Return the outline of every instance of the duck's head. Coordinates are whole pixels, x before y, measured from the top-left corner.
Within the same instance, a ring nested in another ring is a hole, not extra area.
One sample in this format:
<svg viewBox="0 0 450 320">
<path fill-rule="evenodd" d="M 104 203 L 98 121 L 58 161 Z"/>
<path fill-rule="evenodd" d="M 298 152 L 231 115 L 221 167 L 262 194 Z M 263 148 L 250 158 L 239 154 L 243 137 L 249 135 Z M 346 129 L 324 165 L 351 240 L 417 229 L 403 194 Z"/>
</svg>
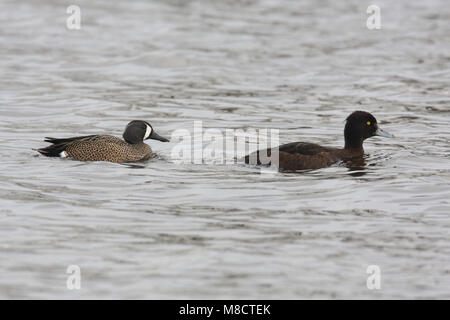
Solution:
<svg viewBox="0 0 450 320">
<path fill-rule="evenodd" d="M 373 136 L 379 136 L 391 138 L 395 136 L 385 131 L 381 130 L 378 126 L 377 120 L 374 116 L 367 112 L 363 111 L 355 111 L 347 117 L 344 131 L 345 141 L 345 148 L 361 148 L 364 140 Z"/>
<path fill-rule="evenodd" d="M 125 129 L 124 134 L 123 132 L 123 137 L 125 141 L 131 144 L 135 144 L 140 143 L 147 139 L 153 139 L 158 140 L 164 142 L 168 142 L 169 140 L 165 138 L 160 136 L 154 131 L 152 127 L 148 122 L 139 120 L 134 120 L 129 122 Z"/>
</svg>

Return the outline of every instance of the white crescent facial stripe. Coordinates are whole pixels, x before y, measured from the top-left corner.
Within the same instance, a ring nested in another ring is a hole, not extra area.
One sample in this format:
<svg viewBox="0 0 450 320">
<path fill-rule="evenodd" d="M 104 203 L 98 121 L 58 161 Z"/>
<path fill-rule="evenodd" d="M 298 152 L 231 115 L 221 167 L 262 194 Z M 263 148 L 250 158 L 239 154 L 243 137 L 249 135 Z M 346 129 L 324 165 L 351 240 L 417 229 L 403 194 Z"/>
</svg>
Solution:
<svg viewBox="0 0 450 320">
<path fill-rule="evenodd" d="M 146 132 L 144 138 L 144 140 L 148 138 L 149 138 L 150 134 L 151 136 L 152 128 L 148 125 L 147 124 Z"/>
</svg>

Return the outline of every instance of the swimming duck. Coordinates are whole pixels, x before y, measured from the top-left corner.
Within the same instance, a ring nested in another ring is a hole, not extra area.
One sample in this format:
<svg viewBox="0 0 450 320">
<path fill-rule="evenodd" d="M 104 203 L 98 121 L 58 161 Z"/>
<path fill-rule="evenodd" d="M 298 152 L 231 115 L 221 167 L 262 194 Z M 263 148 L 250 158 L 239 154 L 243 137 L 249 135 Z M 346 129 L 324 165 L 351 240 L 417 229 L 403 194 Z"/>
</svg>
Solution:
<svg viewBox="0 0 450 320">
<path fill-rule="evenodd" d="M 301 142 L 294 142 L 282 145 L 274 149 L 260 150 L 251 154 L 246 156 L 244 160 L 246 164 L 269 165 L 277 165 L 280 171 L 293 171 L 309 169 L 316 169 L 329 166 L 339 161 L 347 161 L 353 159 L 362 157 L 364 153 L 363 144 L 365 139 L 375 136 L 379 136 L 391 138 L 394 136 L 382 130 L 378 126 L 376 118 L 370 113 L 363 111 L 355 111 L 347 117 L 344 131 L 345 145 L 343 149 L 323 146 L 317 144 Z M 272 153 L 275 158 L 278 151 L 278 158 L 271 159 Z"/>
<path fill-rule="evenodd" d="M 149 123 L 141 120 L 135 120 L 128 123 L 123 134 L 123 140 L 117 137 L 109 135 L 94 135 L 66 138 L 61 139 L 46 137 L 44 140 L 52 145 L 36 150 L 45 156 L 52 157 L 71 158 L 82 161 L 104 161 L 120 163 L 142 161 L 150 158 L 152 151 L 149 145 L 142 142 L 147 139 L 153 139 L 168 143 L 169 140 L 157 134 Z"/>
</svg>

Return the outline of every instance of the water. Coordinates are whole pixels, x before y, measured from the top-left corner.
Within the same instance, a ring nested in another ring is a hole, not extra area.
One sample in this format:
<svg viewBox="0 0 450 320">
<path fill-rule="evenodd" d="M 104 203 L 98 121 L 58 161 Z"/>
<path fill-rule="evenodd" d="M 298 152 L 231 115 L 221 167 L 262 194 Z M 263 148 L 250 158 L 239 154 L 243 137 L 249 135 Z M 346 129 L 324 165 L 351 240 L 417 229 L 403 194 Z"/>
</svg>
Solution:
<svg viewBox="0 0 450 320">
<path fill-rule="evenodd" d="M 67 30 L 65 1 L 2 1 L 0 5 L 0 125 L 0 239 L 0 298 L 284 298 L 288 299 L 311 298 L 450 298 L 450 168 L 449 164 L 450 144 L 450 8 L 447 1 L 376 1 L 381 8 L 382 30 L 367 30 L 366 23 L 368 1 L 122 1 L 76 1 L 81 9 L 81 30 Z M 174 143 L 149 142 L 159 158 L 136 166 L 44 158 L 31 149 L 47 145 L 41 140 L 46 136 L 62 137 L 103 133 L 120 135 L 129 119 L 147 119 L 163 137 L 179 129 L 192 131 L 194 121 L 202 120 L 204 128 L 231 129 L 266 128 L 280 130 L 280 143 L 302 140 L 341 147 L 344 118 L 357 108 L 374 113 L 383 128 L 395 135 L 396 139 L 372 138 L 365 143 L 366 162 L 353 169 L 341 164 L 301 174 L 267 174 L 242 164 L 179 164 L 170 156 Z M 79 265 L 82 277 L 81 290 L 66 289 L 68 265 Z M 381 272 L 381 290 L 369 290 L 366 285 L 368 265 L 379 265 Z"/>
</svg>

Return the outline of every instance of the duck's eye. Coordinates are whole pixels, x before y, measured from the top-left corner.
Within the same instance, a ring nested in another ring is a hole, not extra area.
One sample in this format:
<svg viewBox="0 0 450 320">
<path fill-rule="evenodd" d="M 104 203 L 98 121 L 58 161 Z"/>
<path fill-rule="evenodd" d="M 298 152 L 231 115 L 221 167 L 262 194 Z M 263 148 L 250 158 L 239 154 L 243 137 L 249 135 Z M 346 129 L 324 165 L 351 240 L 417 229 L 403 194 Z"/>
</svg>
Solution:
<svg viewBox="0 0 450 320">
<path fill-rule="evenodd" d="M 366 123 L 369 127 L 371 125 L 371 121 L 367 121 Z"/>
</svg>

